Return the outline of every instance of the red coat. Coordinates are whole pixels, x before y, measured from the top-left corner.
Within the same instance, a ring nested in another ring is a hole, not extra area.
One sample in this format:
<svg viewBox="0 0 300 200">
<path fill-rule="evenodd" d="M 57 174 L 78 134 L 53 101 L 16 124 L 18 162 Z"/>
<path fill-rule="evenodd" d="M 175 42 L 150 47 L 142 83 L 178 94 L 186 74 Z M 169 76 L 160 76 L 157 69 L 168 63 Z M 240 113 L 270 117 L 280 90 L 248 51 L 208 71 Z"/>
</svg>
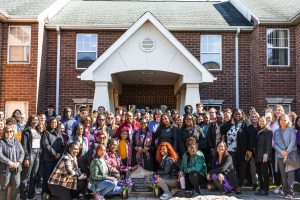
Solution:
<svg viewBox="0 0 300 200">
<path fill-rule="evenodd" d="M 129 122 L 125 120 L 118 128 L 116 131 L 116 135 L 114 136 L 119 137 L 122 130 L 126 130 L 129 131 L 130 129 L 130 124 Z M 132 123 L 131 123 L 133 131 L 133 133 L 138 130 L 140 126 L 139 122 L 138 122 L 135 120 L 134 119 Z"/>
</svg>

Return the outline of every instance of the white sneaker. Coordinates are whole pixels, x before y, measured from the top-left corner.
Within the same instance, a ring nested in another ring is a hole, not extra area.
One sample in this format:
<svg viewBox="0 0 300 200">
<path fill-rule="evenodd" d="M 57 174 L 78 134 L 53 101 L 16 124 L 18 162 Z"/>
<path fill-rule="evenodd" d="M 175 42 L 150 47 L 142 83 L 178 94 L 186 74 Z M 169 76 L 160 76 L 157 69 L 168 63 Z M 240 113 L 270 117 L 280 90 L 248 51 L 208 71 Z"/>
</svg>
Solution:
<svg viewBox="0 0 300 200">
<path fill-rule="evenodd" d="M 159 197 L 161 198 L 159 199 L 163 200 L 167 200 L 173 197 L 171 196 L 173 195 L 165 193 Z"/>
<path fill-rule="evenodd" d="M 276 194 L 279 194 L 282 190 L 281 191 L 280 187 L 276 187 L 273 192 Z"/>
</svg>

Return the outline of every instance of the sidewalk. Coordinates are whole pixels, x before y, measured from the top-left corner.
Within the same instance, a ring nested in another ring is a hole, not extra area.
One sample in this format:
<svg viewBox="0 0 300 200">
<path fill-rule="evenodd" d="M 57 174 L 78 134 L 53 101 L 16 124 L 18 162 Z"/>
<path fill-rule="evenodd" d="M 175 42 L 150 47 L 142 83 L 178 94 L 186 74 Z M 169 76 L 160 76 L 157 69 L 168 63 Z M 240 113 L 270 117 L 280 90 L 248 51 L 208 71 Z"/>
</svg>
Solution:
<svg viewBox="0 0 300 200">
<path fill-rule="evenodd" d="M 240 195 L 231 194 L 224 196 L 218 195 L 218 192 L 213 192 L 206 190 L 201 190 L 202 194 L 202 195 L 196 198 L 180 198 L 176 197 L 171 199 L 174 200 L 183 200 L 187 199 L 196 200 L 234 200 L 238 199 L 251 200 L 269 200 L 284 199 L 281 195 L 272 193 L 271 191 L 268 196 L 258 196 L 254 195 L 254 192 L 250 190 L 252 189 L 249 187 L 243 187 L 242 190 L 242 194 Z M 158 198 L 154 198 L 154 197 L 150 195 L 146 196 L 144 194 L 140 194 L 138 195 L 133 195 L 128 198 L 128 200 L 159 200 Z M 293 199 L 300 200 L 300 194 L 299 192 L 295 192 L 294 197 Z M 121 198 L 116 197 L 111 199 L 112 200 L 121 200 Z M 41 200 L 41 199 L 40 195 L 37 195 L 36 198 L 37 200 Z"/>
</svg>

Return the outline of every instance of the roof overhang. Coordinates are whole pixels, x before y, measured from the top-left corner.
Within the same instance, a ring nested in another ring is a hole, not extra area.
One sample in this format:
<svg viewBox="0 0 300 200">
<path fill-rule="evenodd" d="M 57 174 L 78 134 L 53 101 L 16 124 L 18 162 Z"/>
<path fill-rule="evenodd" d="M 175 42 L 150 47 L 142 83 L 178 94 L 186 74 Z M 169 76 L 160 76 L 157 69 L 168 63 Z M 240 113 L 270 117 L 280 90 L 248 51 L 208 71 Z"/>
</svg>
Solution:
<svg viewBox="0 0 300 200">
<path fill-rule="evenodd" d="M 10 15 L 2 10 L 0 8 L 0 20 L 6 22 L 37 22 L 45 20 L 46 18 L 50 18 L 54 16 L 59 10 L 63 8 L 64 4 L 65 5 L 71 0 L 57 0 L 56 2 L 51 5 L 45 10 L 38 15 L 28 15 L 30 16 L 24 15 Z"/>
<path fill-rule="evenodd" d="M 235 31 L 239 28 L 243 31 L 251 31 L 253 30 L 253 26 L 197 26 L 164 26 L 170 31 Z M 55 30 L 58 25 L 62 30 L 126 30 L 131 27 L 130 26 L 120 25 L 112 25 L 106 24 L 94 26 L 82 25 L 70 25 L 50 24 L 45 24 L 45 28 L 47 29 L 51 29 Z"/>
</svg>

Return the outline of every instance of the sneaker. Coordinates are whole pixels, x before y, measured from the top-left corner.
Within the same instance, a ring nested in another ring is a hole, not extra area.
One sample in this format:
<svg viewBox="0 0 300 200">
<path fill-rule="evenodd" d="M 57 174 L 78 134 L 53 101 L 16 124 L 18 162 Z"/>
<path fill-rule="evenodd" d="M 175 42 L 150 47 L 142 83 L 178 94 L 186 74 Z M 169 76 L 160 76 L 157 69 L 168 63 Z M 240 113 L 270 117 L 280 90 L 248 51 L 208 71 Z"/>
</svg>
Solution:
<svg viewBox="0 0 300 200">
<path fill-rule="evenodd" d="M 288 194 L 283 197 L 286 199 L 293 199 L 293 196 L 289 194 Z"/>
<path fill-rule="evenodd" d="M 172 195 L 170 194 L 165 193 L 159 197 L 161 198 L 159 199 L 163 200 L 167 200 L 172 198 Z"/>
<path fill-rule="evenodd" d="M 282 189 L 281 191 L 280 187 L 276 187 L 273 192 L 276 194 L 277 194 L 281 193 Z"/>
</svg>

